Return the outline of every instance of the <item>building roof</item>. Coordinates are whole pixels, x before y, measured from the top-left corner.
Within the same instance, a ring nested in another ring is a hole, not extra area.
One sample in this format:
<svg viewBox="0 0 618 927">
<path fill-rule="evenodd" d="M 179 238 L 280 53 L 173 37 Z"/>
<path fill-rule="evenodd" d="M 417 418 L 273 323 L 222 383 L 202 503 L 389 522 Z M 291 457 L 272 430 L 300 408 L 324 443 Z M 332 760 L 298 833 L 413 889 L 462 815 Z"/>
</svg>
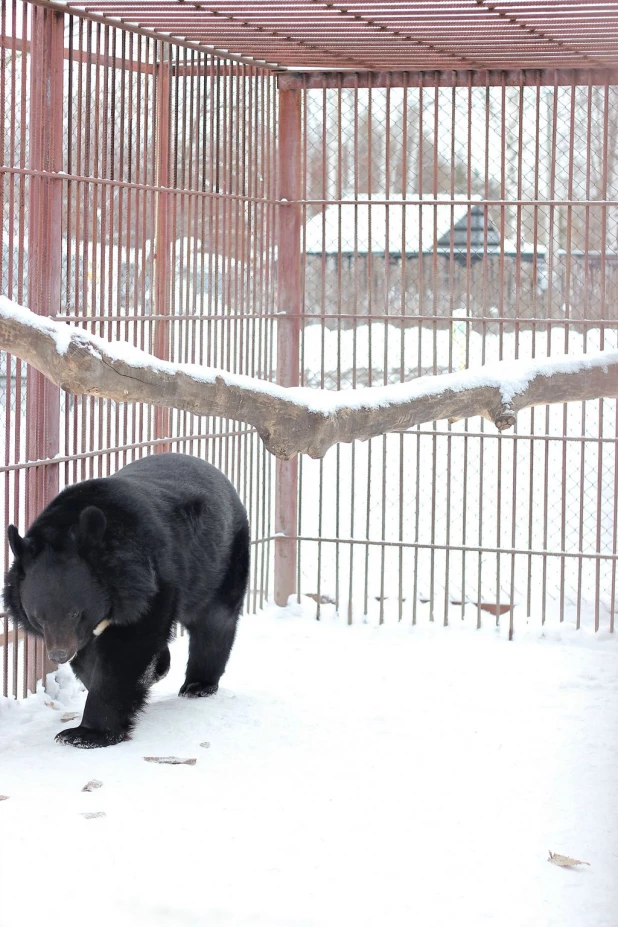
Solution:
<svg viewBox="0 0 618 927">
<path fill-rule="evenodd" d="M 360 71 L 549 68 L 609 68 L 618 67 L 618 0 L 351 0 L 345 3 L 322 0 L 132 0 L 68 0 L 54 6 L 106 17 L 214 49 L 283 68 Z"/>
<path fill-rule="evenodd" d="M 444 233 L 440 237 L 437 243 L 439 247 L 453 250 L 459 253 L 469 250 L 482 251 L 486 249 L 488 253 L 496 253 L 500 251 L 500 235 L 490 217 L 485 218 L 485 210 L 480 206 L 472 206 Z"/>
</svg>

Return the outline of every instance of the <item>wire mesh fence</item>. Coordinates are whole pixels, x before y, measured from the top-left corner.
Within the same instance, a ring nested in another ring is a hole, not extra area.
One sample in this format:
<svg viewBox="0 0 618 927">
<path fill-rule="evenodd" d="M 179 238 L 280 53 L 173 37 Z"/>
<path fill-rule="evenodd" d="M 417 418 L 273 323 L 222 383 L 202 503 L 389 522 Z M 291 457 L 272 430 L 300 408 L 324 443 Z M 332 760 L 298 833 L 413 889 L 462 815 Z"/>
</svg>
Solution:
<svg viewBox="0 0 618 927">
<path fill-rule="evenodd" d="M 302 372 L 304 384 L 344 389 L 400 382 L 415 376 L 447 372 L 494 361 L 616 347 L 617 211 L 616 133 L 618 129 L 618 90 L 601 71 L 580 75 L 581 85 L 569 85 L 558 71 L 551 79 L 507 87 L 505 74 L 479 87 L 471 72 L 461 81 L 458 74 L 382 75 L 374 88 L 372 75 L 338 77 L 297 76 L 287 82 L 303 91 L 303 301 Z M 541 622 L 550 615 L 613 629 L 616 592 L 616 402 L 606 401 L 526 411 L 518 416 L 516 433 L 499 435 L 482 420 L 433 424 L 331 452 L 323 462 L 301 461 L 299 585 L 320 604 L 332 602 L 349 614 L 416 621 L 420 614 L 442 621 L 469 610 L 513 617 L 515 608 Z"/>
</svg>

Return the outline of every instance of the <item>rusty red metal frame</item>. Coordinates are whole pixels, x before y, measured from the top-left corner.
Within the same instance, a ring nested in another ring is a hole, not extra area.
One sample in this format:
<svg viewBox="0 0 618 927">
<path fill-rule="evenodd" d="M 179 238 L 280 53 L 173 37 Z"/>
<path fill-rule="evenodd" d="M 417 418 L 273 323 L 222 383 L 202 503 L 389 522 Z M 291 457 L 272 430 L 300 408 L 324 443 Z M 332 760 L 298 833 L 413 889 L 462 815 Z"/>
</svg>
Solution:
<svg viewBox="0 0 618 927">
<path fill-rule="evenodd" d="M 81 18 L 102 26 L 122 28 L 123 32 L 150 39 L 158 38 L 167 41 L 172 40 L 175 47 L 180 47 L 199 52 L 206 52 L 213 57 L 222 61 L 229 61 L 244 65 L 253 65 L 266 69 L 278 69 L 278 65 L 271 63 L 259 58 L 238 55 L 229 50 L 221 51 L 209 44 L 198 41 L 184 40 L 179 36 L 172 36 L 164 30 L 145 29 L 125 21 L 121 18 L 101 14 L 83 7 L 72 7 L 68 3 L 55 0 L 23 0 L 30 5 L 37 5 L 64 14 L 70 13 Z"/>
<path fill-rule="evenodd" d="M 281 314 L 277 331 L 277 382 L 285 386 L 297 386 L 299 382 L 299 314 L 301 310 L 301 254 L 300 247 L 301 213 L 299 202 L 301 190 L 301 115 L 302 95 L 299 90 L 279 91 L 279 196 L 281 204 L 279 212 L 278 259 L 278 309 Z M 277 537 L 275 544 L 275 602 L 280 605 L 286 605 L 290 596 L 296 591 L 296 549 L 298 490 L 298 459 L 276 462 L 275 529 Z"/>
<path fill-rule="evenodd" d="M 518 87 L 592 85 L 618 84 L 618 69 L 614 67 L 565 68 L 558 64 L 553 68 L 537 68 L 468 70 L 456 69 L 442 71 L 430 69 L 416 71 L 402 70 L 344 72 L 333 70 L 318 70 L 306 72 L 288 71 L 278 74 L 279 89 L 302 89 L 311 90 L 324 89 L 411 88 L 430 85 L 442 88 L 499 86 Z"/>
<path fill-rule="evenodd" d="M 30 60 L 30 167 L 42 173 L 30 179 L 28 250 L 29 254 L 30 308 L 39 315 L 52 315 L 60 303 L 61 283 L 61 240 L 57 233 L 61 223 L 62 199 L 62 184 L 52 175 L 61 169 L 63 164 L 62 110 L 63 106 L 64 20 L 63 15 L 44 9 L 35 9 L 32 18 L 32 49 Z M 60 390 L 37 371 L 29 368 L 27 382 L 27 417 L 28 427 L 26 451 L 28 460 L 53 459 L 59 451 L 60 443 L 59 427 Z M 51 464 L 43 469 L 33 468 L 28 470 L 26 488 L 27 517 L 28 523 L 57 494 L 59 486 L 59 465 Z M 24 686 L 34 692 L 36 682 L 48 667 L 40 641 L 28 637 L 24 665 Z"/>
<path fill-rule="evenodd" d="M 155 211 L 155 256 L 154 315 L 158 317 L 155 323 L 153 340 L 154 355 L 168 361 L 170 345 L 170 325 L 167 315 L 169 311 L 171 239 L 169 194 L 165 191 L 170 187 L 170 104 L 171 96 L 170 73 L 170 46 L 163 43 L 160 59 L 155 71 L 156 77 L 156 186 L 160 188 L 156 196 Z M 156 453 L 169 451 L 169 444 L 159 440 L 169 435 L 170 421 L 170 409 L 156 406 L 154 418 L 154 438 L 157 443 L 155 447 Z"/>
</svg>

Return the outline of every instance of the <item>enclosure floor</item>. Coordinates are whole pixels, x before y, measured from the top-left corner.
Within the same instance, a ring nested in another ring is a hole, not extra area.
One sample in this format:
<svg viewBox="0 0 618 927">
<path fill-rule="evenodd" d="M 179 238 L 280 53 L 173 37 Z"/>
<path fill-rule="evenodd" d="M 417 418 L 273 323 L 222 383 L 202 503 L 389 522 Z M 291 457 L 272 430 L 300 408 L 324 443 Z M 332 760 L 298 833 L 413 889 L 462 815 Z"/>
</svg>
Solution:
<svg viewBox="0 0 618 927">
<path fill-rule="evenodd" d="M 213 699 L 192 702 L 176 698 L 185 660 L 186 638 L 174 644 L 171 676 L 158 685 L 131 742 L 104 750 L 80 751 L 53 743 L 63 710 L 80 710 L 84 697 L 67 671 L 62 674 L 58 692 L 39 693 L 24 704 L 0 702 L 0 793 L 10 797 L 0 803 L 0 925 L 12 927 L 59 918 L 63 924 L 170 925 L 309 927 L 373 925 L 435 927 L 615 927 L 618 922 L 618 791 L 616 787 L 618 648 L 613 640 L 563 634 L 561 641 L 528 632 L 511 643 L 493 629 L 346 626 L 329 618 L 317 623 L 295 608 L 245 617 L 223 687 Z M 550 850 L 588 861 L 591 867 L 564 870 L 546 861 Z M 150 765 L 143 756 L 197 757 L 194 767 Z M 104 784 L 97 792 L 81 793 L 81 787 L 94 777 Z M 84 819 L 86 811 L 105 811 L 106 818 Z"/>
</svg>

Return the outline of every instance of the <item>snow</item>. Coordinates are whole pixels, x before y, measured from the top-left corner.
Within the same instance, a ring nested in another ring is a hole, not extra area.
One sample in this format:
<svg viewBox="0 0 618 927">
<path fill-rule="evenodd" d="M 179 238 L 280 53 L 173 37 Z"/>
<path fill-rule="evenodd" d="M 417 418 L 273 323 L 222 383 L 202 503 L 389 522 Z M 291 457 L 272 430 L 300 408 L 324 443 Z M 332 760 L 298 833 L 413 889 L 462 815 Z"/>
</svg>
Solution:
<svg viewBox="0 0 618 927">
<path fill-rule="evenodd" d="M 437 395 L 446 391 L 460 392 L 472 389 L 488 387 L 499 388 L 503 402 L 511 403 L 516 395 L 524 393 L 535 376 L 549 377 L 557 373 L 575 373 L 582 370 L 602 367 L 606 372 L 609 364 L 618 363 L 618 350 L 607 350 L 599 352 L 577 355 L 557 355 L 541 360 L 528 361 L 522 360 L 498 362 L 455 373 L 448 373 L 437 377 L 431 376 L 417 377 L 405 383 L 343 391 L 311 390 L 301 387 L 288 389 L 285 394 L 314 411 L 322 411 L 324 415 L 332 414 L 344 408 L 376 408 Z"/>
<path fill-rule="evenodd" d="M 425 927 L 614 927 L 618 908 L 618 794 L 614 785 L 618 736 L 614 708 L 618 691 L 617 641 L 557 627 L 533 632 L 523 621 L 512 643 L 493 627 L 473 631 L 474 619 L 450 625 L 344 624 L 324 605 L 320 623 L 310 620 L 313 607 L 292 605 L 244 618 L 222 688 L 213 699 L 191 702 L 176 698 L 186 657 L 186 637 L 174 643 L 171 675 L 154 688 L 152 699 L 130 742 L 106 750 L 78 751 L 53 743 L 62 712 L 81 709 L 84 697 L 66 668 L 58 684 L 22 703 L 0 702 L 0 793 L 10 797 L 0 804 L 0 926 L 13 927 L 58 916 L 65 925 L 85 923 L 159 927 L 207 924 L 211 927 L 312 927 L 421 924 Z M 549 850 L 590 862 L 590 868 L 563 870 L 547 861 Z M 196 766 L 163 766 L 144 762 L 145 755 L 197 758 Z M 91 794 L 80 791 L 93 778 L 104 784 Z M 105 812 L 105 818 L 85 819 L 87 812 Z"/>
<path fill-rule="evenodd" d="M 83 346 L 89 346 L 96 356 L 103 354 L 138 369 L 146 367 L 173 375 L 180 372 L 198 382 L 211 383 L 221 380 L 230 386 L 251 389 L 293 402 L 315 413 L 327 416 L 347 408 L 373 409 L 437 395 L 448 389 L 455 392 L 484 387 L 499 387 L 504 403 L 510 403 L 516 395 L 524 392 L 533 378 L 538 375 L 549 377 L 555 373 L 565 373 L 600 367 L 606 370 L 608 364 L 618 363 L 618 350 L 607 350 L 577 355 L 557 355 L 540 360 L 510 360 L 436 377 L 417 377 L 409 382 L 368 388 L 359 388 L 354 391 L 320 390 L 303 387 L 285 388 L 271 382 L 202 365 L 173 363 L 161 360 L 122 340 L 106 340 L 77 328 L 39 316 L 0 295 L 0 317 L 15 318 L 52 336 L 55 340 L 59 354 L 65 354 L 72 340 Z"/>
<path fill-rule="evenodd" d="M 70 345 L 74 332 L 64 324 L 60 324 L 44 316 L 40 316 L 21 306 L 0 293 L 0 318 L 11 318 L 16 319 L 51 336 L 55 341 L 57 350 L 59 355 L 65 355 Z"/>
</svg>

